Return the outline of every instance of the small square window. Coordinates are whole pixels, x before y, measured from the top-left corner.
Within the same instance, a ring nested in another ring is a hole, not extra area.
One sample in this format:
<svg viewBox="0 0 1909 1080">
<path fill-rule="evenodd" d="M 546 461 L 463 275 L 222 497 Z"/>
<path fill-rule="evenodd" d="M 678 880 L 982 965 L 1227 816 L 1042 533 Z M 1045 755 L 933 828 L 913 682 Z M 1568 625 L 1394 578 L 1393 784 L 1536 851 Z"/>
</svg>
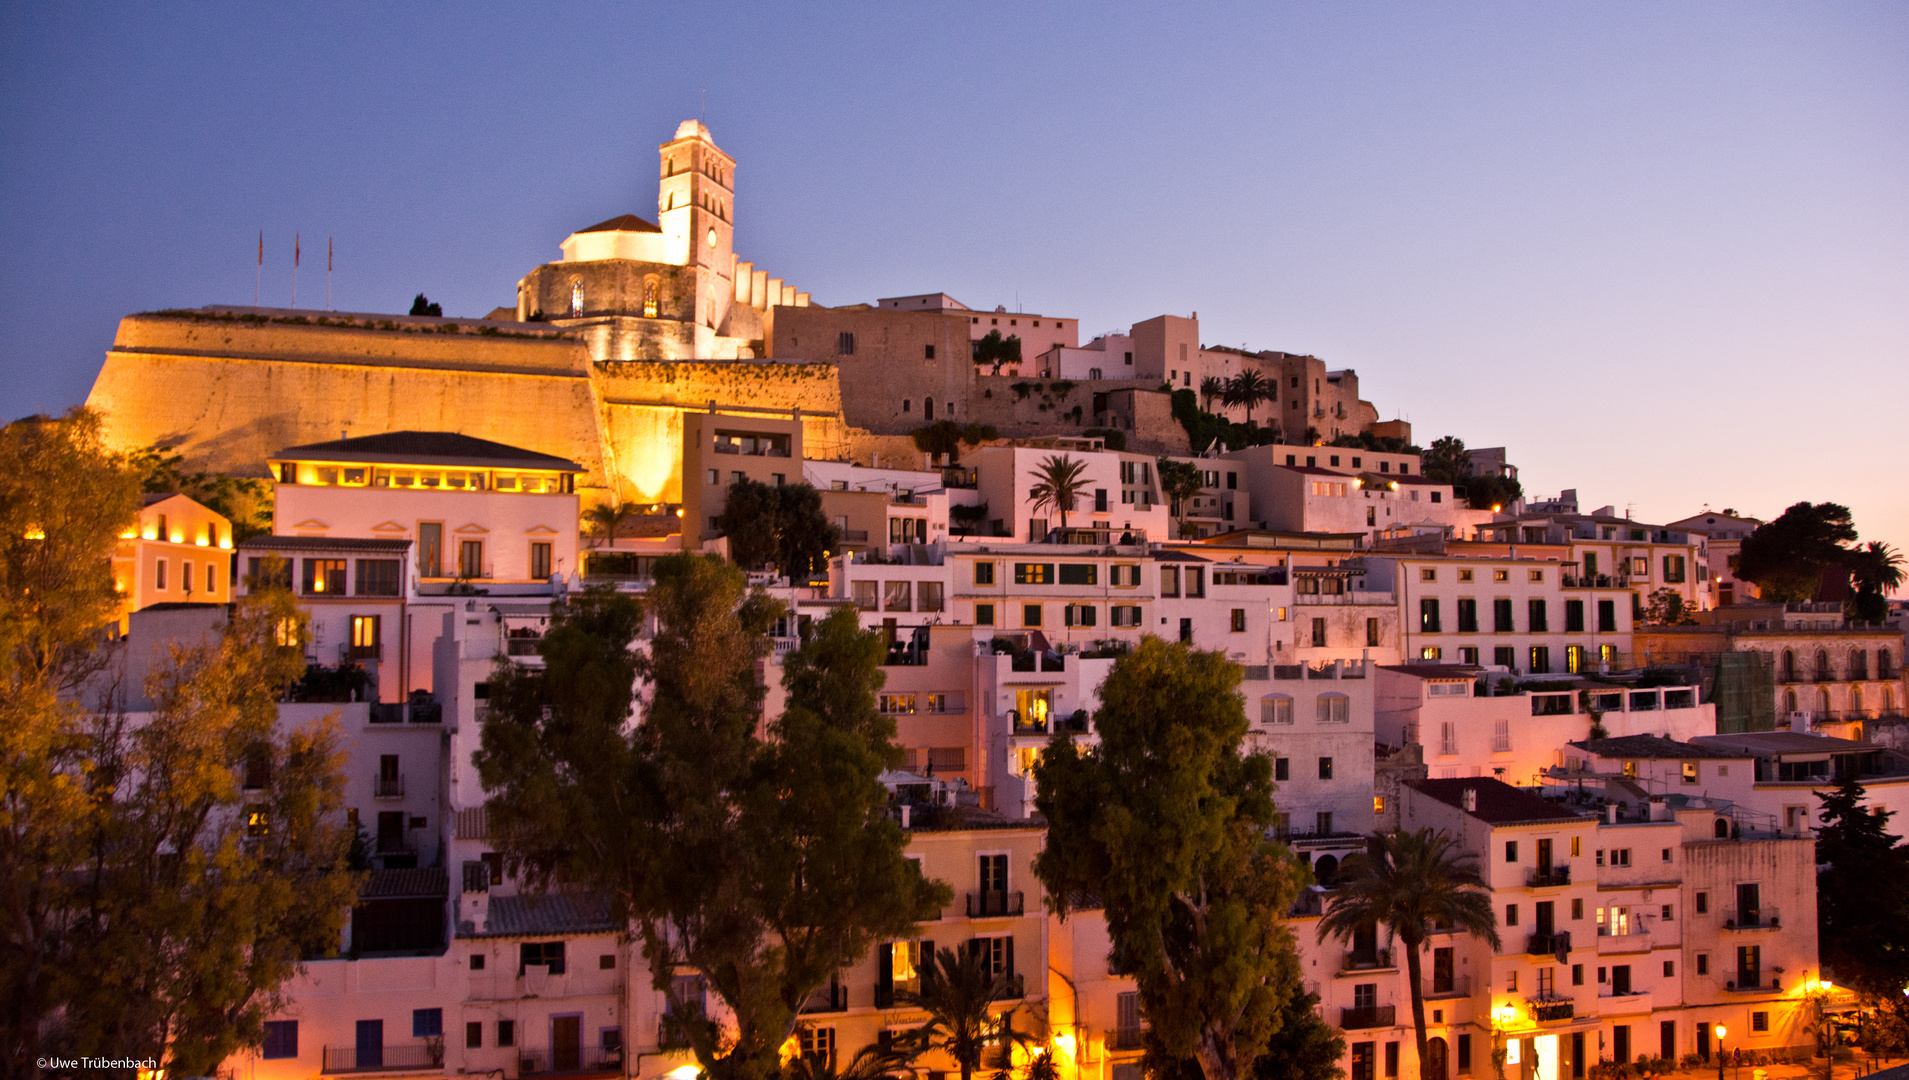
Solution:
<svg viewBox="0 0 1909 1080">
<path fill-rule="evenodd" d="M 1769 1013 L 1765 1011 L 1756 1011 L 1751 1013 L 1751 1032 L 1767 1032 L 1769 1028 Z"/>
<path fill-rule="evenodd" d="M 1661 906 L 1661 921 L 1673 921 L 1673 905 L 1666 904 Z"/>
<path fill-rule="evenodd" d="M 1662 965 L 1664 977 L 1669 978 L 1674 977 L 1674 961 L 1665 960 Z"/>
<path fill-rule="evenodd" d="M 261 1056 L 266 1059 L 289 1059 L 298 1057 L 298 1022 L 294 1020 L 268 1021 L 264 1024 L 264 1040 L 261 1050 Z"/>
<path fill-rule="evenodd" d="M 1672 862 L 1672 848 L 1664 848 L 1661 852 L 1661 861 L 1667 864 Z"/>
<path fill-rule="evenodd" d="M 1494 582 L 1509 582 L 1509 570 L 1500 568 L 1493 571 L 1493 578 Z"/>
<path fill-rule="evenodd" d="M 1474 570 L 1468 568 L 1458 569 L 1458 580 L 1462 583 L 1468 583 L 1474 581 Z"/>
<path fill-rule="evenodd" d="M 1508 904 L 1506 907 L 1504 924 L 1508 927 L 1514 927 L 1519 925 L 1518 904 Z"/>
<path fill-rule="evenodd" d="M 1544 579 L 1544 571 L 1540 570 L 1531 570 L 1529 573 L 1529 581 L 1533 583 L 1542 583 Z"/>
<path fill-rule="evenodd" d="M 975 624 L 981 626 L 993 626 L 995 619 L 994 604 L 975 604 Z"/>
<path fill-rule="evenodd" d="M 1697 892 L 1694 897 L 1697 914 L 1704 914 L 1708 912 L 1708 897 L 1706 892 Z"/>
<path fill-rule="evenodd" d="M 599 960 L 599 970 L 613 970 L 616 966 L 616 958 L 614 954 L 601 954 Z"/>
<path fill-rule="evenodd" d="M 1423 582 L 1435 582 L 1437 579 L 1437 572 L 1435 568 L 1422 568 L 1420 572 L 1420 580 Z"/>
<path fill-rule="evenodd" d="M 1576 986 L 1580 986 L 1584 985 L 1584 966 L 1581 964 L 1573 964 L 1571 970 L 1571 975 L 1572 985 Z"/>
<path fill-rule="evenodd" d="M 413 1009 L 413 1038 L 438 1037 L 442 1035 L 442 1008 L 437 1008 Z"/>
<path fill-rule="evenodd" d="M 473 971 L 480 971 L 485 970 L 486 962 L 486 955 L 481 953 L 475 953 L 470 955 L 469 960 L 469 969 Z"/>
<path fill-rule="evenodd" d="M 1704 953 L 1698 953 L 1695 956 L 1697 974 L 1702 975 L 1708 974 L 1709 967 L 1708 962 L 1708 955 Z"/>
<path fill-rule="evenodd" d="M 1507 841 L 1505 844 L 1505 861 L 1508 863 L 1517 863 L 1519 854 L 1517 841 Z"/>
</svg>

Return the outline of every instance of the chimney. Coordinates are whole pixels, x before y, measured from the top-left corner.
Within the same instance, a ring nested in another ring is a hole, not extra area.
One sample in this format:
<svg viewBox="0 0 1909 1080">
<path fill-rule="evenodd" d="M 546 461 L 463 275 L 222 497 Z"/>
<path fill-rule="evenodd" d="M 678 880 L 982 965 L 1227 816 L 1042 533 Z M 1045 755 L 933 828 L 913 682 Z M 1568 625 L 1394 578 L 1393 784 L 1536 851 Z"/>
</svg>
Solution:
<svg viewBox="0 0 1909 1080">
<path fill-rule="evenodd" d="M 1462 791 L 1462 808 L 1467 812 L 1475 813 L 1477 809 L 1477 789 L 1469 787 Z"/>
<path fill-rule="evenodd" d="M 1606 823 L 1613 824 L 1617 823 L 1618 818 L 1619 804 L 1615 802 L 1611 802 L 1606 804 Z"/>
</svg>

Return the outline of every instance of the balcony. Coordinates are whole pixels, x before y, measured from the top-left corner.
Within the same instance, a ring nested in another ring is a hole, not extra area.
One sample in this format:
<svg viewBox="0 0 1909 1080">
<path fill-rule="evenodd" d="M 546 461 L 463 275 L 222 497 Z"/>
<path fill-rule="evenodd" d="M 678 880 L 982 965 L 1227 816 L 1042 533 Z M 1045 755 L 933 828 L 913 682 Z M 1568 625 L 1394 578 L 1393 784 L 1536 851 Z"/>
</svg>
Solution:
<svg viewBox="0 0 1909 1080">
<path fill-rule="evenodd" d="M 1653 939 L 1649 931 L 1641 926 L 1632 926 L 1627 933 L 1599 933 L 1597 940 L 1597 951 L 1602 954 L 1650 951 L 1653 947 Z"/>
<path fill-rule="evenodd" d="M 522 637 L 514 636 L 507 639 L 507 655 L 514 657 L 542 656 L 542 637 Z"/>
<path fill-rule="evenodd" d="M 1538 888 L 1568 886 L 1571 882 L 1571 872 L 1568 864 L 1559 864 L 1546 869 L 1534 869 L 1527 872 L 1527 887 Z"/>
<path fill-rule="evenodd" d="M 1435 976 L 1422 982 L 1422 997 L 1426 999 L 1470 997 L 1472 992 L 1471 976 L 1467 974 L 1442 977 Z"/>
<path fill-rule="evenodd" d="M 1395 970 L 1397 966 L 1393 961 L 1391 950 L 1387 949 L 1360 950 L 1344 953 L 1342 961 L 1341 972 L 1355 972 L 1389 970 Z"/>
<path fill-rule="evenodd" d="M 1571 935 L 1567 932 L 1556 932 L 1547 934 L 1533 934 L 1528 939 L 1526 953 L 1534 956 L 1553 955 L 1561 951 L 1568 952 L 1571 948 Z"/>
<path fill-rule="evenodd" d="M 443 1069 L 444 1053 L 441 1038 L 414 1043 L 390 1046 L 325 1047 L 322 1053 L 322 1072 L 328 1074 L 385 1071 L 406 1071 Z"/>
<path fill-rule="evenodd" d="M 1648 1014 L 1653 1011 L 1653 997 L 1649 991 L 1634 991 L 1621 994 L 1600 994 L 1597 1008 L 1601 1016 Z"/>
<path fill-rule="evenodd" d="M 1726 909 L 1724 925 L 1725 930 L 1743 930 L 1780 929 L 1780 912 L 1774 906 L 1744 909 Z"/>
<path fill-rule="evenodd" d="M 1391 1027 L 1396 1025 L 1396 1007 L 1392 1005 L 1342 1008 L 1340 1028 L 1349 1030 Z"/>
<path fill-rule="evenodd" d="M 1012 734 L 1016 736 L 1034 736 L 1045 735 L 1049 733 L 1048 721 L 1045 717 L 1037 718 L 1023 717 L 1018 710 L 1009 710 Z"/>
<path fill-rule="evenodd" d="M 519 1077 L 544 1076 L 574 1076 L 598 1074 L 622 1075 L 623 1054 L 621 1048 L 571 1047 L 553 1050 L 541 1049 L 521 1049 L 517 1051 Z"/>
<path fill-rule="evenodd" d="M 1573 1019 L 1575 1013 L 1574 1002 L 1570 999 L 1554 993 L 1546 993 L 1526 998 L 1527 1004 L 1534 1021 L 1541 1023 L 1567 1021 Z"/>
<path fill-rule="evenodd" d="M 1768 994 L 1781 992 L 1781 980 L 1772 976 L 1767 983 L 1762 981 L 1761 973 L 1748 973 L 1752 976 L 1749 982 L 1741 979 L 1726 981 L 1725 990 L 1732 993 L 1747 994 Z"/>
<path fill-rule="evenodd" d="M 968 918 L 1010 917 L 1023 915 L 1023 893 L 997 890 L 967 893 L 966 914 Z"/>
<path fill-rule="evenodd" d="M 1146 1027 L 1122 1027 L 1108 1030 L 1106 1036 L 1106 1046 L 1109 1051 L 1131 1051 L 1143 1049 Z"/>
<path fill-rule="evenodd" d="M 405 794 L 404 777 L 400 774 L 395 776 L 377 775 L 374 779 L 374 795 L 375 799 L 390 800 L 402 799 Z"/>
</svg>

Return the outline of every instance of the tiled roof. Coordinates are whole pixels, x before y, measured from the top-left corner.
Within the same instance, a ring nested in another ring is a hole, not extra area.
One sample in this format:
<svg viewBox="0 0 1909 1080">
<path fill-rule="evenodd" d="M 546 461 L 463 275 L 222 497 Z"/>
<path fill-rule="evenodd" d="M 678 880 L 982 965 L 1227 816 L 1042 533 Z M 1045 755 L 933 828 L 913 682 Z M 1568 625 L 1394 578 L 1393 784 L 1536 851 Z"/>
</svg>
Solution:
<svg viewBox="0 0 1909 1080">
<path fill-rule="evenodd" d="M 1472 679 L 1484 669 L 1476 665 L 1453 664 L 1409 663 L 1394 665 L 1380 665 L 1381 670 L 1394 671 L 1424 679 Z"/>
<path fill-rule="evenodd" d="M 347 462 L 389 463 L 423 463 L 485 467 L 506 466 L 576 472 L 584 472 L 584 468 L 571 460 L 452 432 L 407 430 L 334 440 L 286 448 L 271 456 L 280 459 L 300 459 Z"/>
<path fill-rule="evenodd" d="M 1344 479 L 1349 479 L 1353 475 L 1342 471 L 1310 466 L 1292 465 L 1277 465 L 1275 467 L 1302 474 L 1335 476 Z"/>
<path fill-rule="evenodd" d="M 1701 745 L 1731 748 L 1743 751 L 1736 756 L 1752 753 L 1779 754 L 1816 753 L 1847 753 L 1876 749 L 1876 744 L 1793 731 L 1770 731 L 1693 737 L 1693 741 Z"/>
<path fill-rule="evenodd" d="M 1153 553 L 1153 559 L 1157 562 L 1194 562 L 1205 563 L 1213 561 L 1201 556 L 1191 554 L 1181 550 L 1163 548 Z"/>
<path fill-rule="evenodd" d="M 430 868 L 376 869 L 369 871 L 366 883 L 359 895 L 360 899 L 441 898 L 448 896 L 448 875 L 443 867 Z"/>
<path fill-rule="evenodd" d="M 240 550 L 300 551 L 315 550 L 380 552 L 385 553 L 403 553 L 413 544 L 408 540 L 318 536 L 314 537 L 268 535 L 251 538 L 238 544 Z"/>
<path fill-rule="evenodd" d="M 1726 759 L 1750 757 L 1749 752 L 1730 752 L 1721 748 L 1715 749 L 1691 743 L 1680 742 L 1659 736 L 1645 734 L 1573 741 L 1571 745 L 1606 758 L 1663 759 Z"/>
<path fill-rule="evenodd" d="M 523 936 L 598 933 L 615 931 L 616 927 L 609 898 L 596 894 L 551 893 L 540 896 L 492 896 L 488 903 L 488 920 L 483 934 L 463 933 L 459 936 Z"/>
<path fill-rule="evenodd" d="M 1463 808 L 1465 791 L 1476 791 L 1476 808 L 1465 812 L 1489 824 L 1503 825 L 1580 819 L 1583 815 L 1498 780 L 1479 778 L 1406 780 L 1408 785 L 1452 807 Z"/>
<path fill-rule="evenodd" d="M 613 231 L 661 233 L 660 227 L 632 214 L 625 214 L 577 231 L 583 233 Z"/>
</svg>

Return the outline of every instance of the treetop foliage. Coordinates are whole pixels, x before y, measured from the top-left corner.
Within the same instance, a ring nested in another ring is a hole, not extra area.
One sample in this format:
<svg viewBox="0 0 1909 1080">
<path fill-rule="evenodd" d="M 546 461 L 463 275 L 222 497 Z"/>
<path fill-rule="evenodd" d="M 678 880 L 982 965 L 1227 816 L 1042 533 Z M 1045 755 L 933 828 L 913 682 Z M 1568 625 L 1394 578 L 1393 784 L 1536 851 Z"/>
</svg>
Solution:
<svg viewBox="0 0 1909 1080">
<path fill-rule="evenodd" d="M 1805 602 L 1814 597 L 1820 586 L 1825 568 L 1844 566 L 1851 552 L 1844 546 L 1858 539 L 1849 509 L 1839 504 L 1800 502 L 1789 507 L 1777 518 L 1760 526 L 1742 542 L 1736 575 L 1757 585 L 1760 598 L 1783 603 Z"/>
<path fill-rule="evenodd" d="M 731 484 L 723 512 L 716 519 L 716 528 L 730 540 L 730 557 L 740 566 L 753 569 L 771 565 L 793 582 L 802 583 L 827 566 L 827 553 L 836 549 L 842 540 L 838 528 L 823 515 L 820 494 L 807 483 L 770 485 L 744 477 Z"/>
</svg>

